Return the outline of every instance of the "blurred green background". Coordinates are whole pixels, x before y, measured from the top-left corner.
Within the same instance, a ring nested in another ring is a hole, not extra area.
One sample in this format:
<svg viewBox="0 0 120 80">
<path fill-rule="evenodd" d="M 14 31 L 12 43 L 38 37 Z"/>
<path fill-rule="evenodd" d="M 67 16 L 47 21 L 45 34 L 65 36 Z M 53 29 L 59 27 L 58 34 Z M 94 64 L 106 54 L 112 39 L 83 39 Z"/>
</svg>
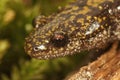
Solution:
<svg viewBox="0 0 120 80">
<path fill-rule="evenodd" d="M 58 7 L 60 6 L 64 6 L 73 0 L 0 0 L 0 80 L 61 80 L 72 71 L 79 67 L 80 65 L 84 63 L 83 60 L 83 59 L 85 56 L 85 54 L 80 55 L 68 56 L 63 58 L 59 58 L 50 60 L 40 60 L 32 59 L 25 53 L 24 48 L 25 37 L 28 35 L 33 28 L 31 23 L 33 18 L 39 15 L 45 15 L 47 16 L 53 13 L 58 12 Z"/>
</svg>

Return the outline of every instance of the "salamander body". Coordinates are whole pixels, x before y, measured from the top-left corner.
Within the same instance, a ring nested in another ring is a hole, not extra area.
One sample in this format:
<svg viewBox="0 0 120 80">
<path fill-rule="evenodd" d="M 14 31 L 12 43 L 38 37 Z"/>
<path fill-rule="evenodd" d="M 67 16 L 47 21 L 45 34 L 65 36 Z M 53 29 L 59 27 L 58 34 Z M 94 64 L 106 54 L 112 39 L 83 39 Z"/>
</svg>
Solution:
<svg viewBox="0 0 120 80">
<path fill-rule="evenodd" d="M 65 7 L 62 11 L 57 14 L 53 16 L 47 17 L 42 16 L 38 16 L 34 21 L 34 29 L 26 39 L 25 45 L 25 49 L 28 54 L 32 57 L 39 59 L 46 59 L 60 57 L 67 55 L 71 55 L 76 53 L 81 52 L 86 50 L 101 49 L 105 47 L 110 43 L 114 42 L 116 40 L 120 40 L 120 0 L 78 0 L 73 3 L 72 3 Z"/>
</svg>

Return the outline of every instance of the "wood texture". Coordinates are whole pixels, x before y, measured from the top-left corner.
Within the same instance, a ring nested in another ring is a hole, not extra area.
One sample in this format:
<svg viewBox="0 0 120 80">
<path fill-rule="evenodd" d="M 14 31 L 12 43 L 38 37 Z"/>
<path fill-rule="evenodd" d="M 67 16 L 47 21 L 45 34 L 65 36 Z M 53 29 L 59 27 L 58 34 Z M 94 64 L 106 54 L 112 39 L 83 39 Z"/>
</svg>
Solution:
<svg viewBox="0 0 120 80">
<path fill-rule="evenodd" d="M 120 49 L 116 48 L 118 47 L 118 43 L 116 43 L 118 42 L 114 43 L 112 47 L 109 51 L 105 53 L 95 61 L 89 64 L 88 65 L 81 68 L 80 69 L 79 71 L 75 72 L 75 73 L 68 76 L 65 80 L 120 80 Z"/>
</svg>

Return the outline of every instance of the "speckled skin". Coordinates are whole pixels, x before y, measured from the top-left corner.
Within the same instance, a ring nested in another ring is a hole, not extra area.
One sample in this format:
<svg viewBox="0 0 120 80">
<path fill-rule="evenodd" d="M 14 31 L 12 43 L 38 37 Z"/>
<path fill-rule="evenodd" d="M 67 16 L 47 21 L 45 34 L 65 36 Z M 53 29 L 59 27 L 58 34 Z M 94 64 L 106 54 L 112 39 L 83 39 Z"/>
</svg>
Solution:
<svg viewBox="0 0 120 80">
<path fill-rule="evenodd" d="M 26 52 L 32 57 L 39 59 L 46 59 L 60 57 L 67 55 L 71 55 L 82 51 L 89 50 L 99 50 L 105 47 L 110 43 L 114 42 L 116 40 L 120 40 L 120 0 L 78 0 L 73 3 L 65 7 L 61 12 L 56 15 L 48 17 L 49 18 L 44 17 L 40 17 L 40 16 L 35 19 L 34 24 L 35 27 L 33 31 L 26 39 L 25 48 Z"/>
</svg>

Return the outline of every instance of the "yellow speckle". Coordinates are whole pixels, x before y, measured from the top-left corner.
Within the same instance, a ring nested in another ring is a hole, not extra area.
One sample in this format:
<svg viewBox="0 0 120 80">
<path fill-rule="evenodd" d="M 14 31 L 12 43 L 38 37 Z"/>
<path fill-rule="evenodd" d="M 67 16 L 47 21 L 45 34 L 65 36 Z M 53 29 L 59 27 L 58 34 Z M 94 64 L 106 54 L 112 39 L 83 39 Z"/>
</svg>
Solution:
<svg viewBox="0 0 120 80">
<path fill-rule="evenodd" d="M 107 17 L 103 17 L 103 20 L 107 19 L 105 18 Z"/>
<path fill-rule="evenodd" d="M 50 35 L 52 33 L 50 29 L 48 32 Z"/>
<path fill-rule="evenodd" d="M 94 19 L 97 20 L 97 18 L 98 17 L 94 16 Z"/>
<path fill-rule="evenodd" d="M 75 27 L 71 27 L 71 31 L 74 31 L 76 28 Z"/>
<path fill-rule="evenodd" d="M 37 40 L 36 45 L 40 45 L 41 42 L 38 41 Z"/>
<path fill-rule="evenodd" d="M 108 24 L 105 24 L 105 26 L 108 26 Z"/>
<path fill-rule="evenodd" d="M 85 23 L 85 26 L 88 26 L 91 24 L 89 23 Z M 85 28 L 86 28 L 87 27 L 85 27 Z"/>
<path fill-rule="evenodd" d="M 79 32 L 76 34 L 79 36 L 81 36 L 81 33 Z"/>
<path fill-rule="evenodd" d="M 78 10 L 80 8 L 77 6 L 75 6 L 71 9 L 74 10 Z"/>
<path fill-rule="evenodd" d="M 36 42 L 36 38 L 35 39 L 34 37 L 33 42 Z"/>
<path fill-rule="evenodd" d="M 28 52 L 29 56 L 31 53 L 31 51 L 29 49 Z"/>
<path fill-rule="evenodd" d="M 31 44 L 27 44 L 28 47 L 31 47 Z"/>
<path fill-rule="evenodd" d="M 98 6 L 98 7 L 101 11 L 103 8 L 102 6 Z"/>
<path fill-rule="evenodd" d="M 82 11 L 81 9 L 78 13 L 79 14 L 84 14 L 84 15 L 90 11 L 90 7 L 89 9 L 87 6 L 84 6 Z"/>
<path fill-rule="evenodd" d="M 101 25 L 101 29 L 104 29 L 104 27 L 105 26 Z"/>
<path fill-rule="evenodd" d="M 67 23 L 69 22 L 65 22 L 65 25 L 67 28 L 69 24 Z"/>
<path fill-rule="evenodd" d="M 77 20 L 77 23 L 82 23 L 80 24 L 84 25 L 84 20 L 85 19 L 81 18 Z"/>
<path fill-rule="evenodd" d="M 49 43 L 49 41 L 47 40 L 43 40 L 46 42 L 44 43 Z"/>
<path fill-rule="evenodd" d="M 98 22 L 102 22 L 102 19 L 100 18 L 98 18 Z"/>
<path fill-rule="evenodd" d="M 61 51 L 65 50 L 63 49 L 65 48 L 60 48 Z"/>
<path fill-rule="evenodd" d="M 85 34 L 83 37 L 82 35 L 82 39 L 85 39 L 86 38 Z"/>
<path fill-rule="evenodd" d="M 70 19 L 72 22 L 75 18 L 75 16 L 71 16 Z"/>
<path fill-rule="evenodd" d="M 54 26 L 51 31 L 54 31 L 55 30 Z"/>
<path fill-rule="evenodd" d="M 86 19 L 89 20 L 91 19 L 91 16 L 87 16 Z"/>
</svg>

